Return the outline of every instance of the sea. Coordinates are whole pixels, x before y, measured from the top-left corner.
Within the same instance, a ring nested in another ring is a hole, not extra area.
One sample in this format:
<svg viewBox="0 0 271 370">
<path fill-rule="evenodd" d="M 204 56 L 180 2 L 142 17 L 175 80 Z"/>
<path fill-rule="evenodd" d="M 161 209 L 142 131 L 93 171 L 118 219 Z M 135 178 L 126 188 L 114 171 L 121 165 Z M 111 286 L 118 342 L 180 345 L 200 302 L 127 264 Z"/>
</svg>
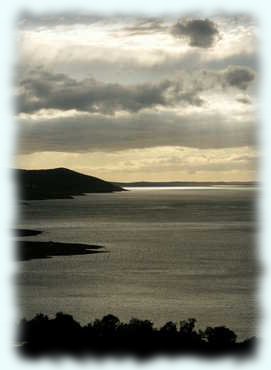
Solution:
<svg viewBox="0 0 271 370">
<path fill-rule="evenodd" d="M 41 312 L 52 316 L 61 311 L 70 314 L 83 325 L 109 313 L 116 315 L 123 321 L 128 321 L 133 317 L 151 320 L 157 328 L 169 321 L 178 323 L 189 318 L 197 318 L 197 327 L 203 329 L 209 326 L 226 326 L 235 331 L 240 340 L 257 334 L 258 320 L 257 290 L 259 274 L 258 252 L 257 189 L 251 186 L 215 186 L 205 187 L 128 188 L 126 192 L 99 194 L 89 194 L 71 199 L 28 201 L 19 206 L 18 227 L 44 231 L 40 235 L 23 238 L 31 240 L 94 244 L 102 246 L 105 253 L 56 257 L 19 262 L 16 284 L 19 317 L 31 318 Z"/>
</svg>

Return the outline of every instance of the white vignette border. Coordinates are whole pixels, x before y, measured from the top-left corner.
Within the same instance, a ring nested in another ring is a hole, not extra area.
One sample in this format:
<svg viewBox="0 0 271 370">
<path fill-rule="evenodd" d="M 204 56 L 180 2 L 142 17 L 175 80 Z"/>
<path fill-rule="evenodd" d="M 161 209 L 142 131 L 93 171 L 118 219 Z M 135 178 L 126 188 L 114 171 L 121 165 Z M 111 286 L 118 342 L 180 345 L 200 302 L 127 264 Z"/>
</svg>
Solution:
<svg viewBox="0 0 271 370">
<path fill-rule="evenodd" d="M 134 2 L 130 2 L 123 0 L 101 0 L 95 3 L 82 0 L 48 0 L 44 1 L 26 0 L 10 0 L 2 3 L 0 29 L 1 64 L 0 73 L 1 93 L 0 156 L 1 175 L 0 188 L 1 199 L 0 216 L 1 220 L 0 227 L 0 290 L 1 294 L 0 319 L 0 359 L 3 370 L 36 368 L 51 369 L 56 366 L 65 369 L 74 369 L 90 365 L 94 368 L 118 369 L 122 367 L 129 369 L 144 367 L 157 370 L 169 367 L 176 370 L 180 365 L 184 369 L 209 369 L 219 367 L 223 370 L 238 368 L 251 369 L 269 369 L 271 365 L 271 249 L 269 245 L 271 238 L 271 229 L 268 224 L 271 220 L 271 166 L 269 162 L 271 158 L 271 130 L 269 122 L 271 99 L 271 70 L 270 66 L 271 34 L 271 2 L 267 0 L 248 1 L 240 0 L 191 0 L 185 3 L 177 0 L 166 1 L 162 0 L 138 0 Z M 132 358 L 128 358 L 122 361 L 108 358 L 98 362 L 92 359 L 78 362 L 70 358 L 64 358 L 57 362 L 47 359 L 43 359 L 39 361 L 27 361 L 18 356 L 12 345 L 15 336 L 16 304 L 16 297 L 14 284 L 17 268 L 14 258 L 14 252 L 10 232 L 16 216 L 16 188 L 13 182 L 9 169 L 13 167 L 13 157 L 16 147 L 16 127 L 13 117 L 13 76 L 16 60 L 15 40 L 16 34 L 15 24 L 18 14 L 25 10 L 37 13 L 84 12 L 110 15 L 115 14 L 128 14 L 159 15 L 177 13 L 182 14 L 196 12 L 204 16 L 221 13 L 235 14 L 243 13 L 252 15 L 258 22 L 259 30 L 260 70 L 259 99 L 260 100 L 258 142 L 261 154 L 261 158 L 258 170 L 258 178 L 261 183 L 261 189 L 258 201 L 258 218 L 259 222 L 258 245 L 258 257 L 262 271 L 258 284 L 258 305 L 260 313 L 259 328 L 257 335 L 261 338 L 257 352 L 254 356 L 238 361 L 230 357 L 210 361 L 197 357 L 181 357 L 177 359 L 158 357 L 144 363 L 138 363 Z"/>
</svg>

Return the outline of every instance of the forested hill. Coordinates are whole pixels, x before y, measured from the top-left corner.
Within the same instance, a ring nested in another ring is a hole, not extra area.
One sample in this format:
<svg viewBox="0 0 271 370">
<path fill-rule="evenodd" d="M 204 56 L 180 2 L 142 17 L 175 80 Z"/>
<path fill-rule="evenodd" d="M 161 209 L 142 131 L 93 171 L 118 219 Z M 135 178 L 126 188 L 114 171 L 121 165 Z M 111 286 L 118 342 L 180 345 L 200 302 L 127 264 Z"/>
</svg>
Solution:
<svg viewBox="0 0 271 370">
<path fill-rule="evenodd" d="M 15 178 L 18 183 L 19 191 L 19 198 L 23 200 L 55 199 L 68 198 L 78 195 L 82 195 L 86 193 L 108 193 L 120 191 L 123 191 L 122 187 L 92 176 L 88 176 L 65 168 L 55 168 L 57 169 L 34 170 L 29 170 L 15 169 Z"/>
</svg>

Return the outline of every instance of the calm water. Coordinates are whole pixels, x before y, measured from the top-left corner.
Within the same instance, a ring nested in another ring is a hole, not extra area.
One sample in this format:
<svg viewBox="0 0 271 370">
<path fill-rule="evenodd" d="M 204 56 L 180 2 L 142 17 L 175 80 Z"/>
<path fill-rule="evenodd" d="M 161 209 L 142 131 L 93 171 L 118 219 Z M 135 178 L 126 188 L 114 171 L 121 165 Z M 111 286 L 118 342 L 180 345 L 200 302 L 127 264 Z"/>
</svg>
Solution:
<svg viewBox="0 0 271 370">
<path fill-rule="evenodd" d="M 209 325 L 225 325 L 233 329 L 241 338 L 256 334 L 257 308 L 255 293 L 257 278 L 257 260 L 255 220 L 255 188 L 213 188 L 148 190 L 144 189 L 112 194 L 92 194 L 69 200 L 32 201 L 22 207 L 19 226 L 43 230 L 43 234 L 27 239 L 34 240 L 47 240 L 85 243 L 102 245 L 108 253 L 90 255 L 58 257 L 22 262 L 18 281 L 18 301 L 20 313 L 29 318 L 39 312 L 54 314 L 58 311 L 70 313 L 83 323 L 112 312 L 124 321 L 133 317 L 150 319 L 158 326 L 170 320 L 177 321 L 194 316 L 202 329 Z"/>
</svg>

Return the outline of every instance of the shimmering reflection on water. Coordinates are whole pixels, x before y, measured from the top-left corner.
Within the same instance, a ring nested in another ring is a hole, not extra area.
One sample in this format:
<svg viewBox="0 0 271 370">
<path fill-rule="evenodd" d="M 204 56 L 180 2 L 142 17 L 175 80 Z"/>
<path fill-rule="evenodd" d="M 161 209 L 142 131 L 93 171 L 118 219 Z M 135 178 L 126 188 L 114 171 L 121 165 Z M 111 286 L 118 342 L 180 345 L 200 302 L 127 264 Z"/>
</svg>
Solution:
<svg viewBox="0 0 271 370">
<path fill-rule="evenodd" d="M 148 190 L 144 189 L 112 194 L 91 194 L 71 200 L 32 201 L 22 206 L 19 227 L 44 230 L 43 234 L 27 239 L 75 242 L 103 245 L 110 253 L 36 260 L 22 262 L 18 282 L 19 309 L 25 317 L 31 317 L 38 312 L 54 314 L 58 311 L 66 311 L 83 323 L 111 312 L 124 320 L 134 317 L 151 319 L 157 326 L 169 320 L 177 321 L 191 317 L 197 318 L 201 328 L 207 325 L 225 325 L 236 331 L 241 338 L 255 334 L 257 305 L 255 298 L 255 290 L 257 262 L 255 219 L 255 189 L 251 188 L 221 188 Z"/>
</svg>

